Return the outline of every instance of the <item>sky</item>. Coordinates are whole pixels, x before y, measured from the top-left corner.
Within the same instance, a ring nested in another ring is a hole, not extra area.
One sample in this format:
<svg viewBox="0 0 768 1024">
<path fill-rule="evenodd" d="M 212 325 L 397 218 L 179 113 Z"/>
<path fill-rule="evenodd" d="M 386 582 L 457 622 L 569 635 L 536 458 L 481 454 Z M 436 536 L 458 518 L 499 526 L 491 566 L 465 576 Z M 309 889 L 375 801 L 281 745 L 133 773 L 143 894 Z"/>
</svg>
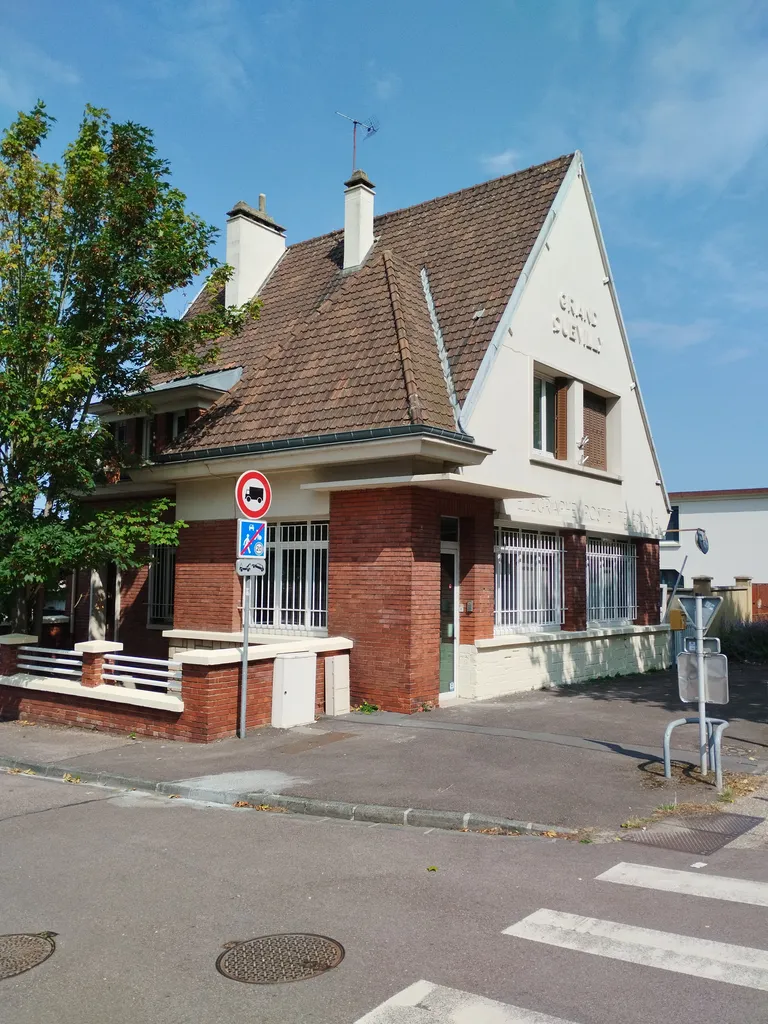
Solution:
<svg viewBox="0 0 768 1024">
<path fill-rule="evenodd" d="M 351 169 L 351 128 L 335 111 L 380 121 L 379 133 L 360 145 L 358 162 L 376 183 L 376 212 L 407 206 L 579 149 L 584 156 L 666 484 L 670 490 L 768 486 L 768 435 L 763 435 L 768 379 L 768 4 L 763 0 L 390 0 L 75 0 L 28 0 L 23 4 L 0 0 L 0 128 L 41 97 L 57 120 L 46 156 L 54 159 L 75 134 L 86 102 L 108 108 L 114 118 L 147 124 L 194 212 L 223 228 L 226 211 L 241 199 L 254 204 L 266 192 L 268 209 L 294 242 L 342 226 L 344 181 Z M 191 294 L 174 299 L 180 309 Z"/>
</svg>

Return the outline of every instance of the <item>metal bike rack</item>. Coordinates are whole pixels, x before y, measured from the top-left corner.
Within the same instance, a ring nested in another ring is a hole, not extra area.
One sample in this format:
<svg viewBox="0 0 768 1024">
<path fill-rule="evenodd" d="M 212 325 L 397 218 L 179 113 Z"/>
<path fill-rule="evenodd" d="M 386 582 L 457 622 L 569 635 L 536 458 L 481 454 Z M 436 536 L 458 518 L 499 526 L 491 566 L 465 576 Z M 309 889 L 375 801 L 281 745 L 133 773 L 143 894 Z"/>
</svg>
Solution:
<svg viewBox="0 0 768 1024">
<path fill-rule="evenodd" d="M 725 720 L 706 717 L 705 722 L 708 735 L 708 746 L 711 760 L 715 767 L 716 775 L 716 787 L 718 792 L 722 791 L 722 776 L 721 743 L 724 730 L 729 726 L 729 722 Z M 677 719 L 669 723 L 665 730 L 663 742 L 664 774 L 666 779 L 671 779 L 671 766 L 670 743 L 671 734 L 676 727 L 686 724 L 699 724 L 699 715 Z"/>
</svg>

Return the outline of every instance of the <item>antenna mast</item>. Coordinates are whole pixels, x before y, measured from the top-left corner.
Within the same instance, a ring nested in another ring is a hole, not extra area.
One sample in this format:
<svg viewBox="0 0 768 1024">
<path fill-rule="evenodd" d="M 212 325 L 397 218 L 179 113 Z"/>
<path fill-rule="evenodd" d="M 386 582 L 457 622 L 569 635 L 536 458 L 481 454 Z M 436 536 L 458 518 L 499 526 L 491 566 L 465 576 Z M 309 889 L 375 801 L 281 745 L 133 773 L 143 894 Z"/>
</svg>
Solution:
<svg viewBox="0 0 768 1024">
<path fill-rule="evenodd" d="M 362 141 L 370 137 L 379 130 L 379 123 L 377 119 L 372 117 L 364 121 L 350 116 L 336 110 L 336 114 L 353 123 L 352 170 L 353 174 L 356 169 L 357 157 L 356 159 L 357 139 L 357 133 L 358 127 L 364 129 L 365 133 L 362 137 Z"/>
</svg>

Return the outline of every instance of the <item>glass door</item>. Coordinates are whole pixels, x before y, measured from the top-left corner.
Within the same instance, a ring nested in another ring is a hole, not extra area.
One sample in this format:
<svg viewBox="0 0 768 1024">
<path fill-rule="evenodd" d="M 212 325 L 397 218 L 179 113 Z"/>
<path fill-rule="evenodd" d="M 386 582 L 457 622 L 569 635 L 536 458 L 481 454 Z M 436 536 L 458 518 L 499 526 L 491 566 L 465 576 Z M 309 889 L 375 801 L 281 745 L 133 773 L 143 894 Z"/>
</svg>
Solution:
<svg viewBox="0 0 768 1024">
<path fill-rule="evenodd" d="M 440 694 L 456 693 L 457 633 L 456 613 L 457 609 L 457 551 L 442 549 L 440 559 Z"/>
</svg>

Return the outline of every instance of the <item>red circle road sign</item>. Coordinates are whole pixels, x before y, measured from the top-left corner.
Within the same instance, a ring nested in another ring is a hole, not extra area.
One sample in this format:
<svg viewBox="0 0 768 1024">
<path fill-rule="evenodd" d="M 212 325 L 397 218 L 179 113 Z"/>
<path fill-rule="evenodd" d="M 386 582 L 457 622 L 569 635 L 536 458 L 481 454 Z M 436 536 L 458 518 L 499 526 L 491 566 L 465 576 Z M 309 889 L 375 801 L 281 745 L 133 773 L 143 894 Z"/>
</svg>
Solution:
<svg viewBox="0 0 768 1024">
<path fill-rule="evenodd" d="M 243 473 L 238 479 L 235 489 L 235 498 L 238 509 L 244 517 L 252 519 L 259 519 L 264 517 L 268 511 L 271 504 L 272 496 L 271 487 L 265 475 L 258 471 L 253 470 Z"/>
</svg>

